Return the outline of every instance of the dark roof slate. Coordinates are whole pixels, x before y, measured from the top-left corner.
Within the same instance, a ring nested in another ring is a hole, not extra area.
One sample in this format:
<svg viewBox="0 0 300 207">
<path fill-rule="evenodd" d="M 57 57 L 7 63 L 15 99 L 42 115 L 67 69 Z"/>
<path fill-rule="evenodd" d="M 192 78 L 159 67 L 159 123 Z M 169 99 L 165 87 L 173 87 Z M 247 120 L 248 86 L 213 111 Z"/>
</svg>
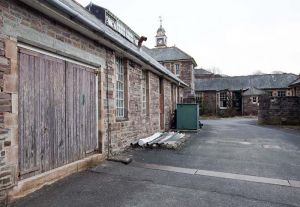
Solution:
<svg viewBox="0 0 300 207">
<path fill-rule="evenodd" d="M 200 68 L 198 69 L 194 69 L 194 75 L 209 75 L 213 74 L 213 73 L 204 69 Z"/>
<path fill-rule="evenodd" d="M 254 87 L 251 87 L 244 92 L 243 93 L 244 96 L 257 95 L 261 95 L 266 93 L 264 90 L 258 89 Z"/>
<path fill-rule="evenodd" d="M 150 49 L 146 47 L 143 47 L 143 50 L 156 60 L 159 61 L 165 61 L 182 60 L 190 60 L 193 62 L 194 66 L 197 66 L 197 64 L 193 57 L 192 57 L 180 49 L 175 46 L 171 46 L 173 47 L 168 47 L 156 48 Z"/>
<path fill-rule="evenodd" d="M 300 76 L 299 78 L 290 84 L 290 86 L 299 85 L 300 83 Z"/>
<path fill-rule="evenodd" d="M 227 89 L 230 90 L 244 90 L 249 88 L 254 87 L 258 89 L 262 89 L 283 88 L 288 88 L 289 84 L 296 80 L 298 76 L 294 74 L 265 74 L 263 75 L 236 76 L 230 77 L 216 78 L 195 80 L 195 90 L 200 91 L 218 91 Z"/>
</svg>

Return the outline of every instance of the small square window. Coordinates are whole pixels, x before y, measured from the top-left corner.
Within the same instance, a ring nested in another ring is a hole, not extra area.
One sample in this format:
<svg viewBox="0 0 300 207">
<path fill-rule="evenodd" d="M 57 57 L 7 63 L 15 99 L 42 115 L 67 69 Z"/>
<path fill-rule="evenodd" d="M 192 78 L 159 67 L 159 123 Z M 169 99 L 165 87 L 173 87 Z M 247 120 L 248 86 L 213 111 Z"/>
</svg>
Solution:
<svg viewBox="0 0 300 207">
<path fill-rule="evenodd" d="M 257 103 L 257 97 L 255 96 L 253 97 L 252 98 L 252 103 Z"/>
</svg>

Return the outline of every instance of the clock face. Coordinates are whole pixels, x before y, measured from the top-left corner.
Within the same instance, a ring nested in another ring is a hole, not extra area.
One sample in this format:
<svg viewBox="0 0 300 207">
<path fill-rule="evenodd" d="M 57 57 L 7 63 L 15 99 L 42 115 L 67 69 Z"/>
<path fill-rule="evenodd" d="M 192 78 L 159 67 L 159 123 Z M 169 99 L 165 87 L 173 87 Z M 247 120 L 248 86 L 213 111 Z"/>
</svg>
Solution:
<svg viewBox="0 0 300 207">
<path fill-rule="evenodd" d="M 163 39 L 158 39 L 157 42 L 159 45 L 162 44 L 163 44 Z"/>
</svg>

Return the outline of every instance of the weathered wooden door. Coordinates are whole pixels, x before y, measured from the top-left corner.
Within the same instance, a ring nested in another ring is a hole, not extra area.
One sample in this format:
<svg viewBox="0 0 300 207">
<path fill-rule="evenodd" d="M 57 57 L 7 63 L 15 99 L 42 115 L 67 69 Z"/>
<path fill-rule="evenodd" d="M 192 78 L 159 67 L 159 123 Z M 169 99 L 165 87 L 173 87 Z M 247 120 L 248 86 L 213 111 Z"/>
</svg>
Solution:
<svg viewBox="0 0 300 207">
<path fill-rule="evenodd" d="M 160 129 L 163 130 L 164 130 L 164 89 L 163 80 L 161 77 L 159 81 L 159 85 L 160 101 Z"/>
<path fill-rule="evenodd" d="M 63 60 L 39 53 L 23 49 L 20 49 L 19 58 L 20 67 L 19 68 L 19 164 L 20 178 L 26 178 L 61 166 L 84 157 L 89 153 L 94 151 L 97 147 L 96 122 L 96 81 L 95 74 L 87 68 Z"/>
</svg>

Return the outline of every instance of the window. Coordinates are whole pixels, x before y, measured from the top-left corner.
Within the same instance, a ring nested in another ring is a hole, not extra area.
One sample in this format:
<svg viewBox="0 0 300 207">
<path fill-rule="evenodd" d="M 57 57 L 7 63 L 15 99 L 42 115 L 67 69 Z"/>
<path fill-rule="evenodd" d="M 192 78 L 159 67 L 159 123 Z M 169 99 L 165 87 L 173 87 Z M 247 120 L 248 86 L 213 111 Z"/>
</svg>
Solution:
<svg viewBox="0 0 300 207">
<path fill-rule="evenodd" d="M 117 57 L 116 60 L 116 116 L 117 118 L 121 118 L 124 117 L 125 113 L 124 112 L 124 91 L 125 86 L 124 77 L 124 68 L 123 59 L 119 57 Z"/>
<path fill-rule="evenodd" d="M 268 95 L 272 97 L 273 96 L 273 92 L 272 91 L 268 91 Z"/>
<path fill-rule="evenodd" d="M 254 96 L 252 98 L 252 103 L 257 103 L 257 98 L 258 97 Z"/>
<path fill-rule="evenodd" d="M 179 64 L 175 64 L 175 73 L 176 75 L 180 75 L 180 65 Z"/>
<path fill-rule="evenodd" d="M 220 102 L 220 108 L 227 108 L 227 92 L 225 91 L 226 92 L 222 91 L 224 92 L 220 92 L 220 100 L 219 98 Z"/>
<path fill-rule="evenodd" d="M 286 96 L 286 91 L 278 91 L 277 94 L 279 97 L 282 97 Z"/>
<path fill-rule="evenodd" d="M 148 75 L 147 71 L 142 71 L 142 113 L 148 115 L 149 115 L 149 89 L 148 85 L 149 85 Z"/>
</svg>

